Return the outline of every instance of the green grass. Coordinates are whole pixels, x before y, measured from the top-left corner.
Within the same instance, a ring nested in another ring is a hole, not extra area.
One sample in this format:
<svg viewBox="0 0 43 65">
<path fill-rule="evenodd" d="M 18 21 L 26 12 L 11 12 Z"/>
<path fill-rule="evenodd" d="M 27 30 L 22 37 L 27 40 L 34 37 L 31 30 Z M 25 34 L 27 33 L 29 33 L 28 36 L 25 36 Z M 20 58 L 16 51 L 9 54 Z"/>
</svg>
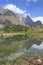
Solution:
<svg viewBox="0 0 43 65">
<path fill-rule="evenodd" d="M 42 40 L 43 42 L 43 26 L 41 27 L 42 26 L 38 26 L 34 27 L 29 27 L 29 28 L 26 33 L 28 35 L 29 39 L 34 40 Z"/>
<path fill-rule="evenodd" d="M 37 26 L 33 27 L 35 26 L 30 27 L 18 25 L 14 25 L 16 26 L 5 27 L 4 29 L 0 30 L 0 34 L 4 35 L 2 34 L 5 33 L 3 34 L 7 33 L 5 34 L 10 33 L 23 33 L 27 35 L 28 37 L 28 39 L 35 40 L 43 40 L 43 26 Z M 21 37 L 22 37 L 22 36 L 21 35 Z"/>
</svg>

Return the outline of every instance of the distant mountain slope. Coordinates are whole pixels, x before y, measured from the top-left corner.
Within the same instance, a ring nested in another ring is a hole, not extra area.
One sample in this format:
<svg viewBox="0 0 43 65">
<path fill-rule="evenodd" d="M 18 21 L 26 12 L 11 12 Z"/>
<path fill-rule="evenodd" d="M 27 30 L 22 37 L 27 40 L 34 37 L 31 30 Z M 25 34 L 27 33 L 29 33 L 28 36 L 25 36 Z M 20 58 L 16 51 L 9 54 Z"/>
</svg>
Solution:
<svg viewBox="0 0 43 65">
<path fill-rule="evenodd" d="M 0 16 L 3 15 L 4 16 L 8 16 L 6 15 L 10 16 L 15 14 L 11 11 L 7 9 L 0 9 Z"/>
<path fill-rule="evenodd" d="M 33 24 L 35 24 L 35 26 L 41 26 L 42 25 L 41 21 L 37 20 L 39 21 L 37 21 Z"/>
<path fill-rule="evenodd" d="M 27 15 L 25 19 L 25 24 L 31 26 L 33 25 L 33 22 L 29 15 Z"/>
<path fill-rule="evenodd" d="M 25 24 L 29 26 L 41 26 L 42 25 L 41 21 L 37 20 L 39 21 L 34 22 L 29 15 L 27 15 L 24 21 Z"/>
</svg>

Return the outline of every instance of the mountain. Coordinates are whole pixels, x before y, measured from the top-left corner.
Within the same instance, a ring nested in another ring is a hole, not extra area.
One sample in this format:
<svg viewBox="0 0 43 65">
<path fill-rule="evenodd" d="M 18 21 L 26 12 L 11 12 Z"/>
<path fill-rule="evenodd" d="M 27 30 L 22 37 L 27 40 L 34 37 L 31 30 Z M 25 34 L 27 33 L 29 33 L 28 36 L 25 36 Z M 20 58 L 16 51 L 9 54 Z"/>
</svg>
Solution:
<svg viewBox="0 0 43 65">
<path fill-rule="evenodd" d="M 41 21 L 37 20 L 39 21 L 34 22 L 28 14 L 25 19 L 26 20 L 23 19 L 25 24 L 29 26 L 42 26 L 42 25 Z"/>
<path fill-rule="evenodd" d="M 34 22 L 28 14 L 26 17 L 24 17 L 18 14 L 13 12 L 13 11 L 6 9 L 0 8 L 0 26 L 1 24 L 0 28 L 3 28 L 1 27 L 6 26 L 17 25 L 21 25 L 26 26 L 24 25 L 33 26 L 41 26 L 42 25 L 41 21 L 38 21 Z"/>
<path fill-rule="evenodd" d="M 10 10 L 6 9 L 0 9 L 0 16 L 3 16 L 1 15 L 5 16 L 9 16 L 13 15 L 14 17 L 14 13 Z"/>
<path fill-rule="evenodd" d="M 41 20 L 40 22 L 39 20 L 33 23 L 35 24 L 33 25 L 38 26 L 42 26 Z"/>
<path fill-rule="evenodd" d="M 1 7 L 0 12 L 0 25 L 6 26 L 17 25 L 23 25 L 23 23 L 20 19 L 20 18 L 19 14 L 17 14 L 13 12 L 12 11 L 7 9 L 2 9 Z"/>
<path fill-rule="evenodd" d="M 33 25 L 33 21 L 29 15 L 27 15 L 24 22 L 26 25 L 32 26 Z"/>
</svg>

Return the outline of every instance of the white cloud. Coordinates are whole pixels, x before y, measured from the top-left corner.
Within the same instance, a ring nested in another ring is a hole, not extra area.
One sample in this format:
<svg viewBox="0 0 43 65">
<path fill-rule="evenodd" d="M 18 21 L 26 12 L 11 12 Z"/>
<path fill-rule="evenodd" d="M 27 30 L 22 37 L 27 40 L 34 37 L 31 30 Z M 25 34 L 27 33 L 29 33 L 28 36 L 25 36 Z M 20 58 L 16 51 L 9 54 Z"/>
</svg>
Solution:
<svg viewBox="0 0 43 65">
<path fill-rule="evenodd" d="M 16 13 L 21 14 L 25 14 L 26 10 L 23 10 L 19 8 L 15 5 L 11 4 L 7 4 L 9 5 L 5 5 L 4 8 L 4 9 L 8 9 Z"/>
<path fill-rule="evenodd" d="M 43 25 L 43 16 L 38 16 L 40 17 L 31 18 L 35 21 L 40 20 L 42 23 Z"/>
<path fill-rule="evenodd" d="M 27 2 L 34 2 L 35 3 L 39 1 L 37 0 L 27 0 Z"/>
<path fill-rule="evenodd" d="M 25 13 L 24 16 L 26 18 L 28 14 L 31 18 L 31 16 L 30 13 Z"/>
<path fill-rule="evenodd" d="M 39 45 L 35 45 L 37 44 L 32 45 L 33 48 L 39 49 L 43 49 L 43 42 Z"/>
</svg>

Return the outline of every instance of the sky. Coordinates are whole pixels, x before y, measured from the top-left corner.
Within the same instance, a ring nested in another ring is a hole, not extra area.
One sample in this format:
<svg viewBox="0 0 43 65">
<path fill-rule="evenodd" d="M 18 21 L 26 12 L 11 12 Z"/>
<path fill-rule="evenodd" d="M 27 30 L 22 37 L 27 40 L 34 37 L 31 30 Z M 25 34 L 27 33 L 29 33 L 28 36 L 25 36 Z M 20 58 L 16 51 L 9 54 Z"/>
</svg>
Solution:
<svg viewBox="0 0 43 65">
<path fill-rule="evenodd" d="M 31 18 L 35 21 L 39 19 L 39 21 L 40 19 L 43 24 L 43 0 L 0 0 L 0 7 L 4 7 L 2 8 L 7 9 L 13 10 L 12 11 L 25 16 L 28 14 L 30 17 L 31 15 Z"/>
</svg>

